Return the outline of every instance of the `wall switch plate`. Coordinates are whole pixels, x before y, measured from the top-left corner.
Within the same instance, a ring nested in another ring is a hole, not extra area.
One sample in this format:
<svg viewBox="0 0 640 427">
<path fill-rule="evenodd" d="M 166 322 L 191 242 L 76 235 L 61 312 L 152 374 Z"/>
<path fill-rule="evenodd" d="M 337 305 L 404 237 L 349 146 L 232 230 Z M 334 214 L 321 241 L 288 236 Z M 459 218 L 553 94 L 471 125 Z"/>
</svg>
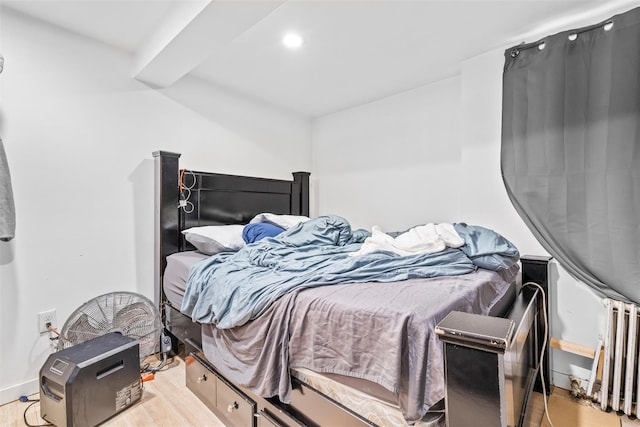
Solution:
<svg viewBox="0 0 640 427">
<path fill-rule="evenodd" d="M 38 327 L 40 333 L 45 333 L 49 331 L 46 323 L 52 324 L 50 325 L 57 328 L 56 312 L 55 308 L 54 310 L 50 310 L 38 313 Z"/>
</svg>

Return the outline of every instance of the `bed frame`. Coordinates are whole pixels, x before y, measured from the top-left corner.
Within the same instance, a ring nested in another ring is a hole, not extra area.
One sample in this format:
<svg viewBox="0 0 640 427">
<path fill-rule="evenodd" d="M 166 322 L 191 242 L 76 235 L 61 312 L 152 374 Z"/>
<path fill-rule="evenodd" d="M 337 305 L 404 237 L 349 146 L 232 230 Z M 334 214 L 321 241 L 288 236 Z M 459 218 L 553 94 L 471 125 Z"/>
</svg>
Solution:
<svg viewBox="0 0 640 427">
<path fill-rule="evenodd" d="M 292 181 L 189 171 L 183 174 L 183 185 L 191 187 L 189 201 L 194 206 L 190 214 L 179 208 L 181 197 L 178 185 L 180 172 L 178 153 L 159 151 L 153 153 L 155 165 L 155 303 L 158 307 L 166 330 L 172 338 L 174 349 L 185 357 L 187 368 L 187 385 L 226 425 L 249 427 L 286 426 L 372 426 L 376 425 L 293 377 L 292 403 L 286 405 L 273 398 L 265 399 L 225 378 L 205 357 L 202 351 L 200 326 L 169 303 L 163 291 L 162 284 L 167 255 L 192 248 L 180 231 L 193 226 L 227 224 L 245 224 L 258 213 L 269 212 L 280 214 L 309 215 L 309 172 L 294 172 Z M 537 377 L 539 352 L 542 344 L 543 325 L 540 313 L 542 303 L 538 289 L 527 287 L 520 290 L 513 306 L 503 318 L 482 316 L 453 312 L 435 328 L 445 346 L 447 426 L 454 427 L 473 425 L 522 426 L 529 419 L 528 402 L 532 389 L 541 390 Z M 549 258 L 522 258 L 523 281 L 538 282 L 546 291 Z M 549 368 L 547 363 L 541 368 L 548 384 Z"/>
</svg>

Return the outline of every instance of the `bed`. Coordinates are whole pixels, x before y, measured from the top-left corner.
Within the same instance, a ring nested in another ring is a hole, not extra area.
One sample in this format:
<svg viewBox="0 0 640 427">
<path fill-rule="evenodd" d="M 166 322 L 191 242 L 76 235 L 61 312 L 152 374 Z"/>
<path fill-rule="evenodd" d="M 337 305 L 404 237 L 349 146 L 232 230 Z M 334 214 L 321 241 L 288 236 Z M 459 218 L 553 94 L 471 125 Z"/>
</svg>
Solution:
<svg viewBox="0 0 640 427">
<path fill-rule="evenodd" d="M 455 383 L 450 371 L 457 361 L 445 359 L 467 346 L 472 353 L 478 351 L 478 331 L 472 331 L 468 346 L 459 331 L 447 327 L 450 312 L 494 318 L 506 325 L 505 348 L 501 350 L 490 349 L 489 355 L 498 354 L 499 373 L 497 392 L 499 425 L 519 425 L 526 417 L 527 401 L 537 371 L 530 348 L 538 348 L 540 339 L 537 290 L 519 290 L 517 265 L 499 272 L 475 268 L 464 274 L 418 278 L 409 275 L 406 280 L 390 282 L 335 283 L 330 286 L 306 286 L 278 296 L 250 320 L 225 328 L 225 319 L 217 318 L 215 324 L 196 310 L 190 313 L 198 322 L 181 312 L 190 267 L 208 257 L 197 251 L 184 238 L 182 231 L 196 226 L 246 224 L 259 213 L 308 216 L 309 174 L 297 171 L 289 181 L 191 171 L 179 174 L 179 153 L 155 152 L 156 210 L 156 230 L 155 301 L 162 313 L 163 323 L 187 361 L 187 386 L 228 425 L 249 426 L 331 425 L 335 426 L 388 425 L 445 426 L 445 406 L 465 406 L 465 397 L 447 391 L 447 382 Z M 180 180 L 188 180 L 189 196 L 186 201 L 179 189 Z M 331 226 L 342 227 L 340 219 L 328 218 Z M 444 335 L 436 336 L 439 323 L 443 324 Z M 513 354 L 508 353 L 513 342 Z"/>
</svg>

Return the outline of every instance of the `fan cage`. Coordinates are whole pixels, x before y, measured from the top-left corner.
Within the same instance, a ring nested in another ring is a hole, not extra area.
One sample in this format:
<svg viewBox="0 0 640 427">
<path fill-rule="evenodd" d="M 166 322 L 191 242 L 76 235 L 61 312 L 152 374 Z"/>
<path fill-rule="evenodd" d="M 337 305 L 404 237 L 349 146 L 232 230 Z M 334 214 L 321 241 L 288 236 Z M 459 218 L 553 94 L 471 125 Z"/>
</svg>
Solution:
<svg viewBox="0 0 640 427">
<path fill-rule="evenodd" d="M 70 347 L 105 334 L 115 332 L 138 340 L 139 344 L 141 361 L 147 357 L 158 352 L 159 348 L 159 340 L 162 328 L 160 314 L 151 301 L 142 295 L 131 292 L 120 291 L 101 295 L 86 302 L 72 313 L 63 326 L 58 341 L 58 350 Z"/>
</svg>

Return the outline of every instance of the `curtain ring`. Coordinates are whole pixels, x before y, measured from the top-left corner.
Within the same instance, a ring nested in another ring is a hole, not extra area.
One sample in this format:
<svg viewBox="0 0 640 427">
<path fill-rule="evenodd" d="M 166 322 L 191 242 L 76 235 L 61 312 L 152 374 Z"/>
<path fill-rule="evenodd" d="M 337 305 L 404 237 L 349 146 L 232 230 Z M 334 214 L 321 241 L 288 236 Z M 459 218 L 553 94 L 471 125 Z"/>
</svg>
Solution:
<svg viewBox="0 0 640 427">
<path fill-rule="evenodd" d="M 513 49 L 510 54 L 511 58 L 515 58 L 519 55 L 520 51 L 519 49 Z"/>
</svg>

